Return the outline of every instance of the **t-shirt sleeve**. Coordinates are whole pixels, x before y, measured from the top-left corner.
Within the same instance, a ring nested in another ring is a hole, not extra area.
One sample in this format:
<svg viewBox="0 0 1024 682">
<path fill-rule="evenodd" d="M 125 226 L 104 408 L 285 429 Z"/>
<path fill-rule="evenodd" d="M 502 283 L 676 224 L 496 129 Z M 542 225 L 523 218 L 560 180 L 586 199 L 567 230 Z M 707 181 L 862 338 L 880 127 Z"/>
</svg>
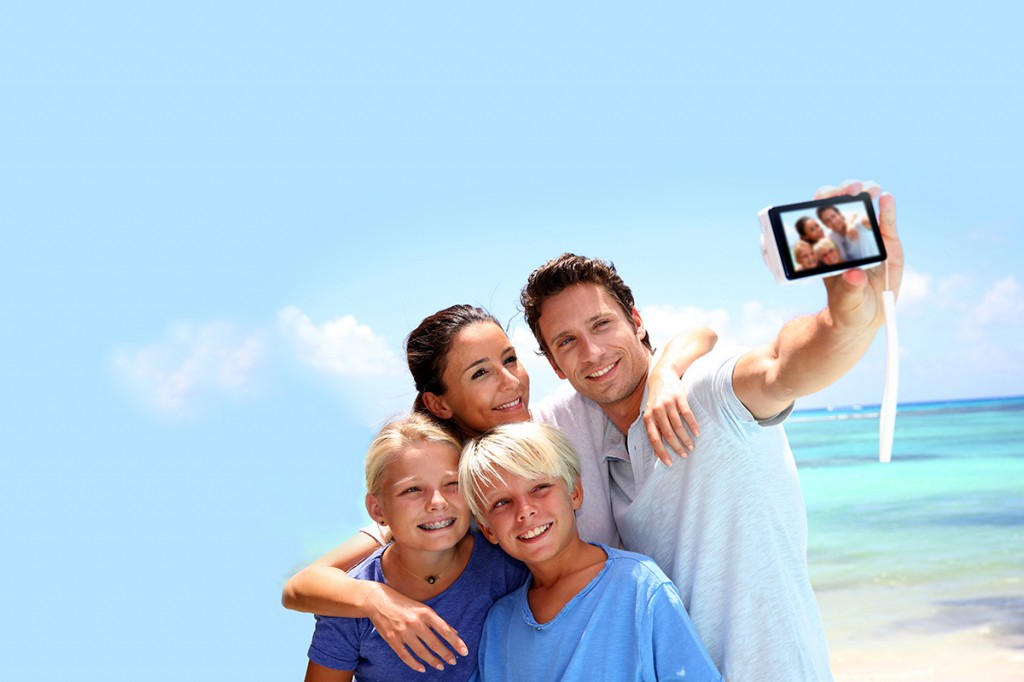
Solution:
<svg viewBox="0 0 1024 682">
<path fill-rule="evenodd" d="M 659 680 L 684 680 L 688 682 L 720 682 L 722 678 L 697 634 L 677 590 L 667 581 L 653 591 L 646 611 L 648 615 L 655 674 Z"/>
<path fill-rule="evenodd" d="M 336 670 L 350 671 L 356 668 L 359 656 L 359 635 L 358 628 L 362 619 L 316 616 L 316 626 L 308 654 L 310 660 L 322 666 Z"/>
</svg>

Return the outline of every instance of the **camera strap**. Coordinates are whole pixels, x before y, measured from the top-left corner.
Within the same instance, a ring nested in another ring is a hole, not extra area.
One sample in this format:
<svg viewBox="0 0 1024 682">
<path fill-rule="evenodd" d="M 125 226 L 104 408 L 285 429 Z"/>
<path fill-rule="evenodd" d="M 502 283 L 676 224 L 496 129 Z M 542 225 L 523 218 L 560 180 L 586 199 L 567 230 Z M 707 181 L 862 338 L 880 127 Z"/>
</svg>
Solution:
<svg viewBox="0 0 1024 682">
<path fill-rule="evenodd" d="M 889 285 L 889 266 L 886 262 L 886 285 L 882 295 L 882 300 L 886 331 L 886 367 L 884 389 L 880 412 L 879 461 L 883 463 L 890 462 L 894 438 L 899 370 L 899 349 L 895 307 L 895 295 Z"/>
</svg>

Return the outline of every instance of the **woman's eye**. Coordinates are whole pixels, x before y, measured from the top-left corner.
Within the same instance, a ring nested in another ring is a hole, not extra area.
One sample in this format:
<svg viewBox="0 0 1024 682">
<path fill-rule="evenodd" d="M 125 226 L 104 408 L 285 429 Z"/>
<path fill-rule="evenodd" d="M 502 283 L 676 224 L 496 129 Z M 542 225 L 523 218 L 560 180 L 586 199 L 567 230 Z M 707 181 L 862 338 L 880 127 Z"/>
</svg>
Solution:
<svg viewBox="0 0 1024 682">
<path fill-rule="evenodd" d="M 473 373 L 471 377 L 471 379 L 476 379 L 482 376 L 486 373 L 486 370 L 480 369 L 479 369 Z"/>
<path fill-rule="evenodd" d="M 518 359 L 516 355 L 511 355 L 504 360 L 505 364 L 513 364 L 517 363 Z"/>
</svg>

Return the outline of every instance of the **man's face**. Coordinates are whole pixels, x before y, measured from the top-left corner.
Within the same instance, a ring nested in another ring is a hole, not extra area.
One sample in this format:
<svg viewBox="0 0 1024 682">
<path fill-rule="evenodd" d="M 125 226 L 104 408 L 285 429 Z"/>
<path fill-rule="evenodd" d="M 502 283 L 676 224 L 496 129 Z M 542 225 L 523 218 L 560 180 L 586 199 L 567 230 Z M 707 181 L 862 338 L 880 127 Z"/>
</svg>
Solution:
<svg viewBox="0 0 1024 682">
<path fill-rule="evenodd" d="M 845 234 L 846 230 L 846 221 L 837 209 L 833 207 L 822 210 L 821 219 L 826 225 L 830 229 L 840 234 Z"/>
<path fill-rule="evenodd" d="M 650 352 L 641 344 L 645 333 L 642 320 L 636 310 L 629 319 L 612 296 L 601 286 L 594 284 L 577 284 L 546 300 L 541 306 L 539 328 L 548 350 L 548 358 L 559 377 L 568 380 L 579 393 L 604 406 L 612 406 L 643 390 L 650 362 Z"/>
</svg>

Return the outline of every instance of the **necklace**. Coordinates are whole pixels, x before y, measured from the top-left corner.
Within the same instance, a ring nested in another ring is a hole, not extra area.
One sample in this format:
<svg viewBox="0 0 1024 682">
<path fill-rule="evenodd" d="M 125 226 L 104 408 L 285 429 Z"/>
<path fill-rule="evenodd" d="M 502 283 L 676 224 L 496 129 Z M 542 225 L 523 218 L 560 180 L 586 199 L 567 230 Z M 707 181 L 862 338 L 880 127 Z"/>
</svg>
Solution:
<svg viewBox="0 0 1024 682">
<path fill-rule="evenodd" d="M 459 545 L 457 545 L 451 559 L 446 567 L 441 572 L 436 575 L 428 575 L 426 578 L 412 572 L 403 565 L 397 554 L 395 556 L 395 563 L 404 571 L 411 576 L 424 580 L 431 585 L 435 584 L 452 566 L 459 552 Z"/>
</svg>

